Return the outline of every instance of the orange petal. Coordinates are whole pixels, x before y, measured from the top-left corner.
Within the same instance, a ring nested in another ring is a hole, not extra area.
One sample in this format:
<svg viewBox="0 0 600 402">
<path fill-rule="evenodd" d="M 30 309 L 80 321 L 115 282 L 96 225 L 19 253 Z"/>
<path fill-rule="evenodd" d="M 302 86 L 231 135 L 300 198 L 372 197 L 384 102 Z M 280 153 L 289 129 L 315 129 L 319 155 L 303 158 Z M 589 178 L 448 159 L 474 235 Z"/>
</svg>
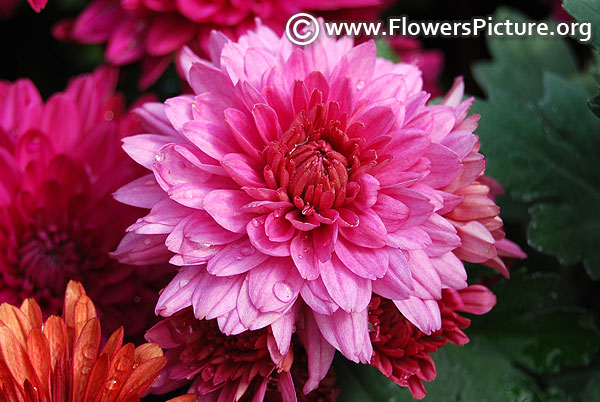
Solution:
<svg viewBox="0 0 600 402">
<path fill-rule="evenodd" d="M 145 393 L 156 380 L 161 371 L 167 363 L 167 358 L 162 356 L 156 357 L 139 364 L 133 371 L 122 388 L 117 399 L 126 398 L 130 397 L 132 395 L 136 395 L 140 397 Z"/>
<path fill-rule="evenodd" d="M 3 360 L 13 376 L 17 384 L 22 386 L 27 378 L 34 384 L 38 384 L 35 372 L 25 350 L 9 328 L 5 326 L 0 326 L 0 350 L 2 353 Z"/>
<path fill-rule="evenodd" d="M 88 322 L 91 319 L 97 317 L 96 310 L 94 305 L 91 299 L 87 296 L 83 294 L 78 300 L 75 305 L 74 316 L 76 333 L 78 337 L 83 328 Z"/>
<path fill-rule="evenodd" d="M 93 367 L 85 394 L 84 401 L 87 402 L 94 402 L 102 390 L 107 380 L 108 373 L 109 369 L 109 359 L 108 355 L 104 354 L 97 360 Z"/>
<path fill-rule="evenodd" d="M 101 335 L 100 321 L 96 318 L 91 318 L 83 328 L 80 335 L 75 344 L 73 355 L 73 402 L 83 402 L 84 395 L 86 390 L 93 366 L 97 359 Z"/>
<path fill-rule="evenodd" d="M 154 343 L 146 343 L 139 346 L 135 349 L 135 363 L 140 364 L 150 359 L 163 356 L 163 352 L 159 345 Z"/>
<path fill-rule="evenodd" d="M 24 301 L 21 306 L 20 309 L 25 315 L 29 320 L 33 328 L 37 328 L 41 329 L 43 323 L 42 312 L 40 307 L 34 299 L 29 298 Z"/>
<path fill-rule="evenodd" d="M 51 369 L 50 364 L 51 364 L 49 343 L 46 337 L 40 329 L 34 328 L 30 333 L 27 339 L 27 352 L 30 360 L 40 382 L 39 385 L 38 392 L 45 395 L 49 398 L 49 386 Z"/>
<path fill-rule="evenodd" d="M 108 378 L 102 396 L 98 402 L 113 402 L 132 371 L 134 363 L 134 359 L 135 347 L 131 343 L 125 345 L 117 351 L 110 363 L 110 368 Z"/>
<path fill-rule="evenodd" d="M 118 349 L 120 349 L 122 346 L 124 335 L 124 331 L 122 326 L 114 332 L 113 333 L 108 340 L 105 345 L 101 353 L 101 354 L 107 354 L 109 358 L 112 358 Z"/>
<path fill-rule="evenodd" d="M 49 343 L 50 357 L 50 366 L 52 370 L 55 370 L 59 361 L 66 361 L 68 355 L 67 352 L 67 328 L 65 323 L 59 316 L 50 316 L 47 320 L 44 326 L 43 331 Z"/>
<path fill-rule="evenodd" d="M 169 400 L 169 401 L 166 402 L 196 402 L 197 396 L 193 394 L 187 394 Z"/>
<path fill-rule="evenodd" d="M 68 327 L 75 328 L 75 306 L 77 302 L 82 295 L 86 295 L 85 290 L 82 285 L 78 282 L 74 281 L 70 281 L 67 286 L 65 293 L 63 316 Z"/>
<path fill-rule="evenodd" d="M 25 397 L 19 398 L 20 393 L 18 389 L 21 387 L 16 384 L 13 376 L 7 366 L 0 359 L 0 401 L 5 401 L 10 402 L 19 401 Z M 1 399 L 2 397 L 6 397 L 6 399 Z"/>
<path fill-rule="evenodd" d="M 0 321 L 11 330 L 13 334 L 23 347 L 26 347 L 26 340 L 27 336 L 31 330 L 32 326 L 27 317 L 21 310 L 7 303 L 2 303 L 0 306 Z"/>
</svg>

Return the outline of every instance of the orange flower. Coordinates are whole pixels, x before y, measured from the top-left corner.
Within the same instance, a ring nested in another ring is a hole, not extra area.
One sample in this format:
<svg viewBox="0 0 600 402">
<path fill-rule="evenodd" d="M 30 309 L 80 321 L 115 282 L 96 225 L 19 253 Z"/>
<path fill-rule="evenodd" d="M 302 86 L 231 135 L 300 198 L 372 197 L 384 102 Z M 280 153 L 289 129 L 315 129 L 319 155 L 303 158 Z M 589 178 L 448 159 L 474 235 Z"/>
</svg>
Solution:
<svg viewBox="0 0 600 402">
<path fill-rule="evenodd" d="M 124 333 L 122 328 L 114 331 L 100 352 L 101 329 L 94 305 L 79 282 L 70 281 L 65 292 L 63 317 L 51 316 L 43 323 L 40 306 L 32 299 L 25 300 L 20 308 L 6 303 L 0 305 L 0 402 L 137 402 L 154 382 L 167 362 L 160 347 L 152 343 L 146 343 L 136 348 L 132 343 L 122 345 Z"/>
</svg>

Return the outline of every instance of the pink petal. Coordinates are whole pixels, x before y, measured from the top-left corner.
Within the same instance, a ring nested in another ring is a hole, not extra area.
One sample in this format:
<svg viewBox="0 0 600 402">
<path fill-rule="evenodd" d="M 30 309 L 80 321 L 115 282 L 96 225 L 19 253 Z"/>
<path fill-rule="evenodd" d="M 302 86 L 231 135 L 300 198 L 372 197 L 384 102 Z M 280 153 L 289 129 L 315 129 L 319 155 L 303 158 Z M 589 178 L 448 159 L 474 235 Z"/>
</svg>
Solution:
<svg viewBox="0 0 600 402">
<path fill-rule="evenodd" d="M 269 325 L 281 316 L 281 313 L 277 312 L 262 312 L 255 307 L 249 296 L 248 276 L 244 281 L 237 300 L 237 312 L 241 322 L 246 329 L 254 330 L 263 328 Z"/>
<path fill-rule="evenodd" d="M 256 308 L 262 312 L 275 311 L 280 312 L 286 309 L 294 303 L 299 293 L 304 281 L 300 276 L 289 258 L 276 258 L 272 257 L 252 269 L 248 275 L 248 289 L 250 299 Z"/>
<path fill-rule="evenodd" d="M 176 14 L 165 14 L 158 18 L 154 19 L 150 24 L 145 36 L 145 48 L 149 55 L 156 56 L 162 56 L 173 52 L 177 50 L 190 40 L 191 40 L 196 33 L 197 29 L 195 25 L 186 19 Z"/>
<path fill-rule="evenodd" d="M 322 225 L 312 231 L 314 249 L 316 252 L 317 257 L 321 262 L 325 262 L 329 260 L 338 240 L 338 224 L 325 224 L 327 225 Z"/>
<path fill-rule="evenodd" d="M 398 308 L 402 315 L 423 332 L 428 335 L 442 327 L 441 316 L 437 301 L 433 300 L 422 300 L 416 297 L 412 296 L 408 299 L 393 302 Z"/>
<path fill-rule="evenodd" d="M 321 277 L 330 296 L 343 310 L 350 312 L 355 312 L 364 310 L 369 304 L 371 296 L 371 281 L 360 277 L 349 270 L 335 255 L 330 260 L 324 263 L 319 264 L 321 273 Z"/>
<path fill-rule="evenodd" d="M 358 216 L 359 222 L 357 227 L 350 228 L 342 227 L 340 229 L 340 234 L 349 241 L 357 245 L 369 248 L 378 248 L 382 247 L 386 244 L 387 232 L 385 226 L 377 214 L 371 209 L 366 209 L 368 210 L 357 211 L 356 214 Z"/>
<path fill-rule="evenodd" d="M 264 179 L 258 172 L 262 170 L 257 162 L 246 155 L 242 154 L 233 153 L 225 155 L 221 161 L 221 164 L 232 179 L 241 186 L 246 186 L 259 188 L 266 187 Z"/>
<path fill-rule="evenodd" d="M 408 251 L 408 262 L 410 266 L 413 279 L 414 289 L 414 295 L 424 299 L 432 299 L 437 300 L 441 299 L 441 280 L 437 271 L 433 266 L 428 256 L 421 250 Z"/>
<path fill-rule="evenodd" d="M 387 249 L 383 248 L 375 249 L 364 248 L 353 244 L 342 238 L 339 238 L 335 246 L 335 253 L 342 263 L 351 271 L 360 277 L 373 280 L 384 276 L 388 268 L 389 260 Z"/>
<path fill-rule="evenodd" d="M 213 257 L 209 261 L 207 265 L 207 272 L 213 275 L 220 276 L 229 276 L 242 273 L 252 269 L 267 260 L 269 256 L 257 251 L 250 243 L 246 236 L 228 245 L 221 250 Z"/>
<path fill-rule="evenodd" d="M 460 296 L 463 302 L 463 306 L 458 310 L 477 315 L 485 314 L 491 310 L 496 304 L 496 297 L 489 289 L 482 285 L 471 285 L 459 291 Z"/>
<path fill-rule="evenodd" d="M 360 187 L 360 190 L 354 202 L 359 209 L 367 209 L 372 207 L 377 202 L 379 189 L 380 189 L 379 181 L 371 175 L 367 174 L 362 174 L 358 176 L 357 181 Z"/>
<path fill-rule="evenodd" d="M 157 315 L 167 317 L 191 305 L 191 300 L 195 289 L 202 280 L 203 269 L 196 267 L 185 267 L 180 270 L 163 291 L 160 296 L 155 309 Z"/>
<path fill-rule="evenodd" d="M 219 277 L 204 272 L 200 274 L 200 278 L 197 282 L 191 298 L 191 303 L 194 310 L 194 314 L 197 319 L 205 319 L 210 320 L 225 315 L 235 308 L 237 304 L 237 299 L 244 279 L 244 275 L 240 275 L 227 277 Z"/>
<path fill-rule="evenodd" d="M 389 266 L 387 272 L 383 277 L 372 282 L 374 292 L 384 297 L 394 300 L 400 300 L 408 298 L 414 292 L 414 286 L 410 267 L 406 258 L 403 252 L 397 249 L 387 248 L 389 256 Z"/>
<path fill-rule="evenodd" d="M 120 188 L 113 194 L 114 198 L 120 202 L 137 207 L 144 208 L 151 208 L 157 203 L 167 196 L 157 183 L 153 174 L 148 174 L 133 181 Z"/>
<path fill-rule="evenodd" d="M 290 253 L 298 271 L 303 279 L 313 280 L 319 277 L 320 272 L 318 259 L 313 246 L 312 233 L 303 232 L 299 232 L 293 239 L 290 245 Z"/>
<path fill-rule="evenodd" d="M 295 303 L 294 307 L 288 310 L 283 316 L 272 323 L 271 326 L 272 332 L 277 345 L 278 350 L 281 355 L 285 355 L 289 352 L 289 348 L 291 343 L 291 338 L 296 328 L 295 324 L 299 306 L 302 304 L 300 303 Z"/>
<path fill-rule="evenodd" d="M 369 363 L 372 355 L 372 347 L 368 331 L 368 314 L 366 309 L 360 312 L 348 313 L 342 310 L 339 310 L 331 315 L 323 315 L 313 312 L 313 315 L 322 335 L 331 345 L 342 353 L 347 358 L 357 363 Z"/>
<path fill-rule="evenodd" d="M 253 200 L 244 192 L 240 190 L 214 190 L 209 193 L 204 200 L 204 208 L 223 228 L 238 233 L 244 233 L 247 225 L 252 218 L 253 214 L 241 212 L 242 207 Z"/>
<path fill-rule="evenodd" d="M 251 244 L 261 252 L 270 256 L 283 257 L 290 255 L 290 247 L 289 242 L 275 242 L 270 240 L 266 233 L 265 224 L 266 217 L 263 216 L 254 218 L 247 224 L 246 230 Z"/>
<path fill-rule="evenodd" d="M 332 299 L 329 295 L 325 286 L 321 278 L 320 277 L 314 280 L 307 280 L 301 290 L 301 295 L 306 304 L 313 310 L 321 314 L 329 315 L 339 309 L 339 307 Z"/>
<path fill-rule="evenodd" d="M 306 351 L 308 362 L 308 378 L 302 391 L 306 394 L 317 388 L 320 382 L 327 374 L 332 364 L 335 352 L 335 348 L 323 338 L 312 313 L 309 309 L 304 309 L 301 315 L 302 319 L 297 332 Z"/>
</svg>

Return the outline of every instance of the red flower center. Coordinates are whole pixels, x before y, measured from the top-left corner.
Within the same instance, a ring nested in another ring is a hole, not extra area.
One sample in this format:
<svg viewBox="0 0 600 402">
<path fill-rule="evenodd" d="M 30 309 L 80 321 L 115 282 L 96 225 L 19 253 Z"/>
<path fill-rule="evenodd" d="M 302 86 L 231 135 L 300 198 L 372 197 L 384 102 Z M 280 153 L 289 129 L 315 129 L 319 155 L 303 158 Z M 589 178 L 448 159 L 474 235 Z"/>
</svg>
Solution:
<svg viewBox="0 0 600 402">
<path fill-rule="evenodd" d="M 19 251 L 19 257 L 20 270 L 36 288 L 49 288 L 53 293 L 59 293 L 64 290 L 68 277 L 75 277 L 82 263 L 82 258 L 77 249 L 76 245 L 70 238 L 67 232 L 52 225 L 46 228 L 32 228 L 25 235 Z"/>
<path fill-rule="evenodd" d="M 267 186 L 272 189 L 284 189 L 288 197 L 305 216 L 311 216 L 316 212 L 340 207 L 354 200 L 360 188 L 355 180 L 358 175 L 369 171 L 377 165 L 377 152 L 371 147 L 365 145 L 365 140 L 358 135 L 364 126 L 360 122 L 348 126 L 347 114 L 339 114 L 339 106 L 335 101 L 327 104 L 318 103 L 311 107 L 308 112 L 301 111 L 286 132 L 276 141 L 271 142 L 265 149 L 263 155 L 266 163 L 264 174 Z"/>
</svg>

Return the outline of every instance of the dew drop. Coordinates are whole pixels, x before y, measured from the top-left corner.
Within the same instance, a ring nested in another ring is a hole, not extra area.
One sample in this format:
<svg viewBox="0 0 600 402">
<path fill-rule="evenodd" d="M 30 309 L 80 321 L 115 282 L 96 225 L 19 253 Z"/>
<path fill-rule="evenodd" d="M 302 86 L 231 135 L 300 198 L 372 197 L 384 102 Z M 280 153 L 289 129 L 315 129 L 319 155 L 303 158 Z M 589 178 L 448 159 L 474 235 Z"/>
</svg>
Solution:
<svg viewBox="0 0 600 402">
<path fill-rule="evenodd" d="M 240 254 L 243 256 L 249 256 L 254 254 L 255 252 L 255 248 L 250 246 L 245 246 L 240 249 Z"/>
<path fill-rule="evenodd" d="M 303 256 L 302 254 L 298 254 L 297 256 L 300 260 L 301 258 L 302 260 Z"/>
<path fill-rule="evenodd" d="M 79 368 L 79 372 L 83 375 L 87 375 L 91 371 L 91 367 L 87 366 L 88 365 L 84 365 L 80 367 Z"/>
<path fill-rule="evenodd" d="M 157 162 L 161 162 L 163 159 L 163 158 L 162 154 L 157 154 L 155 155 L 155 159 Z"/>
<path fill-rule="evenodd" d="M 291 287 L 289 283 L 285 281 L 279 281 L 274 284 L 273 288 L 274 296 L 282 302 L 286 303 L 290 301 L 293 297 L 293 292 Z"/>
<path fill-rule="evenodd" d="M 105 388 L 112 391 L 113 390 L 115 390 L 119 388 L 119 384 L 117 379 L 116 378 L 112 378 L 105 383 Z"/>
<path fill-rule="evenodd" d="M 92 359 L 96 358 L 97 349 L 93 346 L 95 345 L 88 344 L 83 346 L 82 351 L 83 356 L 88 359 Z"/>
<path fill-rule="evenodd" d="M 203 243 L 202 246 L 206 248 L 210 248 L 212 245 L 213 244 L 207 243 Z"/>
<path fill-rule="evenodd" d="M 259 222 L 258 219 L 252 219 L 252 222 L 253 226 L 257 227 L 259 226 Z"/>
<path fill-rule="evenodd" d="M 149 245 L 150 245 L 151 241 L 152 240 L 148 237 L 149 238 L 144 239 L 144 244 Z"/>
<path fill-rule="evenodd" d="M 131 369 L 133 363 L 132 359 L 127 356 L 123 355 L 118 358 L 118 359 L 115 364 L 115 370 L 122 372 L 126 371 Z"/>
</svg>

